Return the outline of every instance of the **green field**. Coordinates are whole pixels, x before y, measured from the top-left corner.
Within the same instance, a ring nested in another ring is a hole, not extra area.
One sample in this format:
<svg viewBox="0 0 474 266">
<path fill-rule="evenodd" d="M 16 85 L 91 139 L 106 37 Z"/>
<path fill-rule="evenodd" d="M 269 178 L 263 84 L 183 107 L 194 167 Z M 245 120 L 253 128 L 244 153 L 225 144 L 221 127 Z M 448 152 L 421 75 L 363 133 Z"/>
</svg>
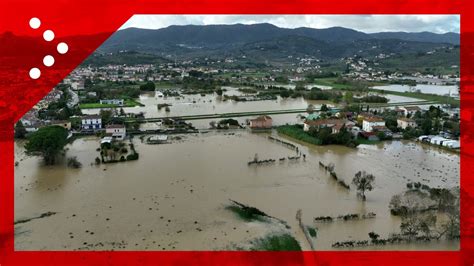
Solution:
<svg viewBox="0 0 474 266">
<path fill-rule="evenodd" d="M 285 126 L 280 126 L 277 128 L 277 132 L 281 134 L 286 135 L 295 139 L 312 144 L 317 145 L 321 145 L 321 140 L 310 135 L 306 132 L 300 127 L 293 125 L 283 125 Z"/>
</svg>

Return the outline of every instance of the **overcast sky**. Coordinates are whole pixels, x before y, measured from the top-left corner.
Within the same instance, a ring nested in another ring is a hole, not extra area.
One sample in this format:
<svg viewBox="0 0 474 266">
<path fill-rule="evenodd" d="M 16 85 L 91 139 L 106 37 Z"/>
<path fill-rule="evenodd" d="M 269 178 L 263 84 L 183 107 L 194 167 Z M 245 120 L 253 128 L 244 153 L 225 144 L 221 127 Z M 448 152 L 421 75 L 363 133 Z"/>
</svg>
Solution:
<svg viewBox="0 0 474 266">
<path fill-rule="evenodd" d="M 428 31 L 437 33 L 454 32 L 459 33 L 460 19 L 458 15 L 135 15 L 120 28 L 122 29 L 132 27 L 155 29 L 166 27 L 172 25 L 190 25 L 231 24 L 240 23 L 245 24 L 266 23 L 270 23 L 280 27 L 291 28 L 301 27 L 324 28 L 338 26 L 350 28 L 368 33 L 387 31 L 398 31 L 415 32 Z"/>
</svg>

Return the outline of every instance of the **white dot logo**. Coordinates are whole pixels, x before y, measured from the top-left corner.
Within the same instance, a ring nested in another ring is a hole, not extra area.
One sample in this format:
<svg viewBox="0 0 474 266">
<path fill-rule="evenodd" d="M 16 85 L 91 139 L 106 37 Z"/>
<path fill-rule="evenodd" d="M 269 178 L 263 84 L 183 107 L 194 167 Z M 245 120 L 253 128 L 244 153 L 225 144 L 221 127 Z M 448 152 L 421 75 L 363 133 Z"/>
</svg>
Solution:
<svg viewBox="0 0 474 266">
<path fill-rule="evenodd" d="M 57 45 L 57 49 L 58 53 L 63 54 L 67 53 L 68 51 L 68 45 L 66 43 L 62 42 Z"/>
<path fill-rule="evenodd" d="M 55 61 L 53 56 L 49 55 L 48 55 L 44 57 L 43 60 L 43 64 L 48 67 L 52 66 L 53 65 Z"/>
<path fill-rule="evenodd" d="M 32 29 L 37 29 L 41 26 L 41 22 L 38 18 L 34 17 L 30 19 L 29 24 Z"/>
<path fill-rule="evenodd" d="M 60 54 L 65 54 L 67 53 L 69 49 L 68 45 L 64 42 L 61 42 L 56 45 L 57 52 Z M 53 31 L 48 29 L 43 32 L 43 39 L 48 42 L 50 42 L 54 40 L 55 39 L 55 35 Z M 30 69 L 29 74 L 30 78 L 35 80 L 41 77 L 41 72 L 39 68 L 35 67 Z M 53 66 L 55 63 L 55 58 L 51 55 L 48 55 L 44 56 L 43 61 L 44 66 L 49 67 Z M 34 17 L 30 19 L 29 24 L 30 28 L 34 29 L 38 29 L 41 25 L 41 21 L 36 17 Z"/>
<path fill-rule="evenodd" d="M 30 68 L 29 74 L 30 78 L 34 79 L 38 79 L 40 77 L 41 73 L 39 69 L 37 68 L 32 68 L 31 70 Z"/>
<path fill-rule="evenodd" d="M 45 41 L 49 41 L 48 42 L 53 40 L 55 36 L 53 31 L 49 30 L 47 30 L 43 33 L 43 37 Z"/>
</svg>

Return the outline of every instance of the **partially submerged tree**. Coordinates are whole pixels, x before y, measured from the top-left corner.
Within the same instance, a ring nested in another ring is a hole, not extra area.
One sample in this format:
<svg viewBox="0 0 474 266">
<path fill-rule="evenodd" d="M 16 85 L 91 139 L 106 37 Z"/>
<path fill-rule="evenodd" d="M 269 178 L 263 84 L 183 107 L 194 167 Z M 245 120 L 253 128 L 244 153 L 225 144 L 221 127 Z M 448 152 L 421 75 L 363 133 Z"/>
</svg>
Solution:
<svg viewBox="0 0 474 266">
<path fill-rule="evenodd" d="M 456 196 L 451 193 L 449 189 L 443 188 L 432 188 L 429 190 L 430 196 L 433 200 L 437 201 L 439 210 L 449 210 L 454 204 L 455 206 Z"/>
<path fill-rule="evenodd" d="M 28 139 L 29 140 L 25 147 L 27 153 L 32 154 L 38 154 L 42 155 L 47 165 L 53 165 L 58 154 L 60 153 L 67 142 L 67 138 L 68 134 L 66 129 L 62 127 L 58 126 L 50 126 L 41 128 L 37 131 L 31 134 Z"/>
<path fill-rule="evenodd" d="M 402 235 L 407 236 L 409 239 L 421 236 L 424 236 L 429 238 L 436 225 L 437 217 L 432 213 L 427 213 L 423 214 L 419 213 L 411 213 L 402 216 L 402 220 L 400 228 Z"/>
<path fill-rule="evenodd" d="M 25 138 L 27 132 L 21 120 L 17 122 L 15 126 L 15 138 L 17 138 L 21 139 Z"/>
<path fill-rule="evenodd" d="M 364 171 L 360 171 L 355 174 L 355 175 L 352 181 L 364 201 L 366 200 L 365 192 L 367 191 L 371 191 L 373 188 L 373 184 L 375 179 L 375 175 L 369 174 Z"/>
<path fill-rule="evenodd" d="M 75 168 L 80 168 L 82 167 L 82 163 L 79 162 L 77 158 L 77 157 L 73 156 L 75 157 L 72 157 L 68 158 L 67 163 L 68 167 Z"/>
</svg>

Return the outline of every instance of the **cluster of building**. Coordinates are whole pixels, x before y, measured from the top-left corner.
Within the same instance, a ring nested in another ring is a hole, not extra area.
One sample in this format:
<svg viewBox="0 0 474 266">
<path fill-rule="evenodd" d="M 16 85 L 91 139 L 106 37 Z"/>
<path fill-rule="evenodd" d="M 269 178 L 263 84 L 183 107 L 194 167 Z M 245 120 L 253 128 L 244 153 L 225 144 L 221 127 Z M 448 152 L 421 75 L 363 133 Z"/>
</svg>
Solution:
<svg viewBox="0 0 474 266">
<path fill-rule="evenodd" d="M 403 137 L 399 134 L 395 134 L 386 126 L 386 122 L 383 118 L 372 113 L 362 112 L 358 114 L 353 114 L 351 111 L 343 114 L 339 113 L 335 113 L 335 117 L 345 117 L 343 118 L 328 118 L 320 119 L 318 114 L 314 113 L 307 116 L 303 123 L 303 129 L 308 132 L 312 129 L 330 128 L 332 134 L 338 134 L 343 127 L 353 134 L 354 137 L 362 137 L 369 140 L 379 140 L 378 133 L 382 132 L 387 137 L 399 138 Z M 410 128 L 415 128 L 418 126 L 415 120 L 411 118 L 416 111 L 421 111 L 421 108 L 417 106 L 405 106 L 403 107 L 397 107 L 393 110 L 397 113 L 397 127 L 403 130 Z"/>
<path fill-rule="evenodd" d="M 430 143 L 434 145 L 435 145 L 456 149 L 460 148 L 460 141 L 458 140 L 454 140 L 442 137 L 443 136 L 428 135 L 425 135 L 418 137 L 418 141 Z"/>
<path fill-rule="evenodd" d="M 126 135 L 126 126 L 121 124 L 116 124 L 106 125 L 103 128 L 102 119 L 100 115 L 89 115 L 81 117 L 81 132 L 86 133 L 93 133 L 105 131 L 106 136 L 116 139 L 121 140 L 125 139 Z M 38 130 L 42 127 L 49 126 L 60 126 L 66 129 L 71 133 L 73 130 L 71 121 L 67 120 L 39 120 L 33 109 L 23 116 L 21 120 L 25 128 L 28 133 L 34 132 Z"/>
</svg>

